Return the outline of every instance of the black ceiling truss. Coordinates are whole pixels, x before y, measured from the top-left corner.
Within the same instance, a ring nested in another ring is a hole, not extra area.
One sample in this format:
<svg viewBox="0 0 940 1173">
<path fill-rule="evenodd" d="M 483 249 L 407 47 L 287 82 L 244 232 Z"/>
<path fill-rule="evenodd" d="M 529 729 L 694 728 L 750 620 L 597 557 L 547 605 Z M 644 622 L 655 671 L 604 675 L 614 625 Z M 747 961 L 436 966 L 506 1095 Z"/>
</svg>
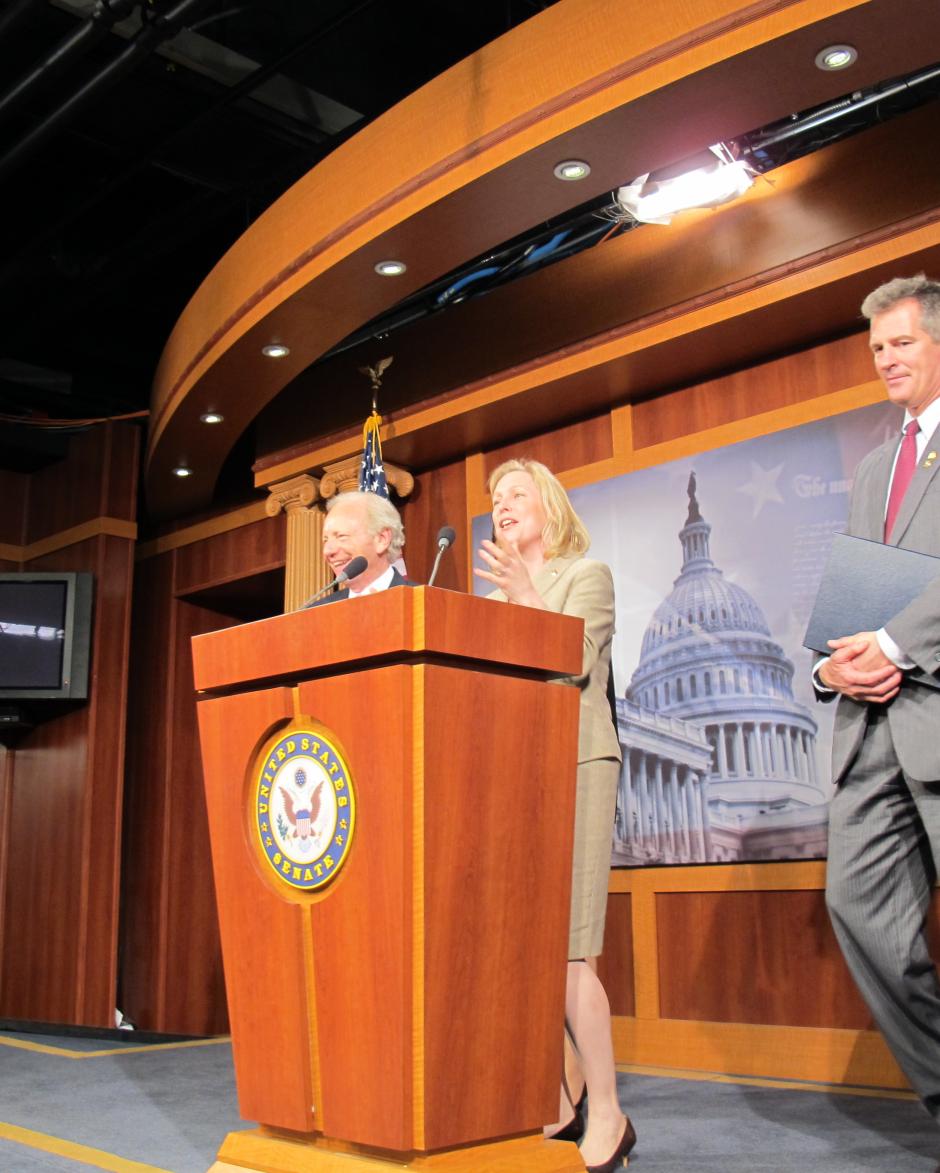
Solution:
<svg viewBox="0 0 940 1173">
<path fill-rule="evenodd" d="M 220 256 L 271 203 L 337 145 L 410 91 L 554 0 L 409 0 L 123 0 L 12 0 L 0 14 L 0 176 L 6 212 L 0 220 L 0 295 L 7 310 L 0 317 L 0 361 L 12 362 L 0 384 L 0 414 L 84 417 L 147 406 L 151 377 L 166 338 L 189 297 Z M 430 44 L 415 41 L 416 24 L 433 33 Z M 188 51 L 194 46 L 209 53 L 208 64 Z M 28 368 L 38 377 L 19 380 Z"/>
</svg>

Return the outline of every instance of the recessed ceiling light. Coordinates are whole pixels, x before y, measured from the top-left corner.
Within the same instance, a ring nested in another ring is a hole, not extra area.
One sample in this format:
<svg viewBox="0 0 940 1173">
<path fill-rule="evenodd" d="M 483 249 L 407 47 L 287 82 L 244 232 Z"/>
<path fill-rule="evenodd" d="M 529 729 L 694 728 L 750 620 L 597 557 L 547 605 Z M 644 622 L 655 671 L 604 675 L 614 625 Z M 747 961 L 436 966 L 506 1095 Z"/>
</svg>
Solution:
<svg viewBox="0 0 940 1173">
<path fill-rule="evenodd" d="M 223 421 L 224 418 L 222 414 L 218 412 L 209 410 L 200 415 L 201 422 L 208 424 L 217 424 Z"/>
<path fill-rule="evenodd" d="M 281 358 L 287 356 L 290 352 L 289 347 L 283 344 L 276 343 L 267 345 L 262 348 L 262 354 L 271 358 Z"/>
<path fill-rule="evenodd" d="M 855 63 L 858 57 L 857 49 L 847 44 L 830 45 L 821 50 L 815 57 L 815 63 L 818 68 L 824 71 L 836 71 L 844 69 Z"/>
<path fill-rule="evenodd" d="M 565 160 L 554 166 L 554 174 L 556 178 L 566 181 L 577 181 L 586 178 L 591 172 L 591 166 L 584 160 Z"/>
<path fill-rule="evenodd" d="M 397 276 L 406 272 L 407 267 L 405 263 L 399 260 L 390 259 L 378 262 L 374 267 L 375 271 L 380 275 L 387 276 Z"/>
<path fill-rule="evenodd" d="M 180 478 L 185 478 L 193 475 L 193 470 L 185 465 L 181 464 L 172 469 L 173 475 L 174 475 Z"/>
</svg>

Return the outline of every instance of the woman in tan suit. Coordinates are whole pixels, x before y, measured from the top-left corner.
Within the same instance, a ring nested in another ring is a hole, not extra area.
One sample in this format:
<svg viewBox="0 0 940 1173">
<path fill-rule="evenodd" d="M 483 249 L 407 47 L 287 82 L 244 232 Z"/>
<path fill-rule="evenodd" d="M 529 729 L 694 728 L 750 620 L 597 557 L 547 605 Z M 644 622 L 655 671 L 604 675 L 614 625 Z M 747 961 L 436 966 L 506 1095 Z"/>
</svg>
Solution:
<svg viewBox="0 0 940 1173">
<path fill-rule="evenodd" d="M 602 950 L 612 832 L 621 752 L 607 693 L 614 622 L 613 578 L 607 565 L 584 557 L 590 539 L 560 483 L 542 463 L 512 459 L 496 468 L 489 480 L 495 541 L 484 541 L 479 554 L 486 567 L 473 572 L 496 587 L 493 597 L 513 603 L 581 617 L 584 621 L 584 652 L 582 674 L 572 679 L 581 691 L 571 913 L 566 991 L 566 1026 L 574 1044 L 588 1095 L 589 1117 L 580 1148 L 589 1173 L 612 1173 L 624 1163 L 637 1138 L 628 1117 L 624 1117 L 617 1098 L 609 1003 L 592 963 Z M 547 1129 L 545 1135 L 575 1140 L 580 1132 L 580 1113 L 563 1085 L 558 1124 Z"/>
</svg>

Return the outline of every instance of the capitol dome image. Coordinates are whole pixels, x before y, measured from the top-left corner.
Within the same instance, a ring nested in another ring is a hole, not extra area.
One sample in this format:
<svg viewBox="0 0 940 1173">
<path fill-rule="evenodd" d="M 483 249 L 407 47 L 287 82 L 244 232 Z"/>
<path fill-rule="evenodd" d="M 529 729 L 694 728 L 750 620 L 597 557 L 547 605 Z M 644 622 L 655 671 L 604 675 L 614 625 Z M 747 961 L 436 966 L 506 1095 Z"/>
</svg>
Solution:
<svg viewBox="0 0 940 1173">
<path fill-rule="evenodd" d="M 793 697 L 793 665 L 772 635 L 760 605 L 745 589 L 727 579 L 710 556 L 711 525 L 701 515 L 694 472 L 688 482 L 688 516 L 678 535 L 682 551 L 681 570 L 669 595 L 657 606 L 644 634 L 639 660 L 617 713 L 624 760 L 615 837 L 615 862 L 694 862 L 710 860 L 806 858 L 824 855 L 827 809 L 816 761 L 816 723 L 808 708 Z"/>
</svg>

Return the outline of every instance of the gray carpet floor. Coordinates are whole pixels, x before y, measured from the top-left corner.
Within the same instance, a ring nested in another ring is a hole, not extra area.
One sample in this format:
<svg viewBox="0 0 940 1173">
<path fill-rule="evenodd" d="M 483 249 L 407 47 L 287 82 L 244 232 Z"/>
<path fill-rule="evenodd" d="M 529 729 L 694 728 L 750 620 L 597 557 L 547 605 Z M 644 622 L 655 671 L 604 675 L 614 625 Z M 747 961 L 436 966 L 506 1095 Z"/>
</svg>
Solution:
<svg viewBox="0 0 940 1173">
<path fill-rule="evenodd" d="M 131 1033 L 106 1041 L 4 1032 L 0 1032 L 0 1173 L 76 1173 L 80 1170 L 105 1169 L 117 1173 L 206 1173 L 226 1132 L 249 1126 L 238 1118 L 230 1045 L 223 1041 L 142 1047 Z M 639 1173 L 940 1173 L 940 1130 L 913 1100 L 850 1094 L 804 1084 L 798 1088 L 622 1071 L 618 1077 L 620 1099 L 635 1123 L 640 1140 L 629 1167 Z"/>
</svg>

